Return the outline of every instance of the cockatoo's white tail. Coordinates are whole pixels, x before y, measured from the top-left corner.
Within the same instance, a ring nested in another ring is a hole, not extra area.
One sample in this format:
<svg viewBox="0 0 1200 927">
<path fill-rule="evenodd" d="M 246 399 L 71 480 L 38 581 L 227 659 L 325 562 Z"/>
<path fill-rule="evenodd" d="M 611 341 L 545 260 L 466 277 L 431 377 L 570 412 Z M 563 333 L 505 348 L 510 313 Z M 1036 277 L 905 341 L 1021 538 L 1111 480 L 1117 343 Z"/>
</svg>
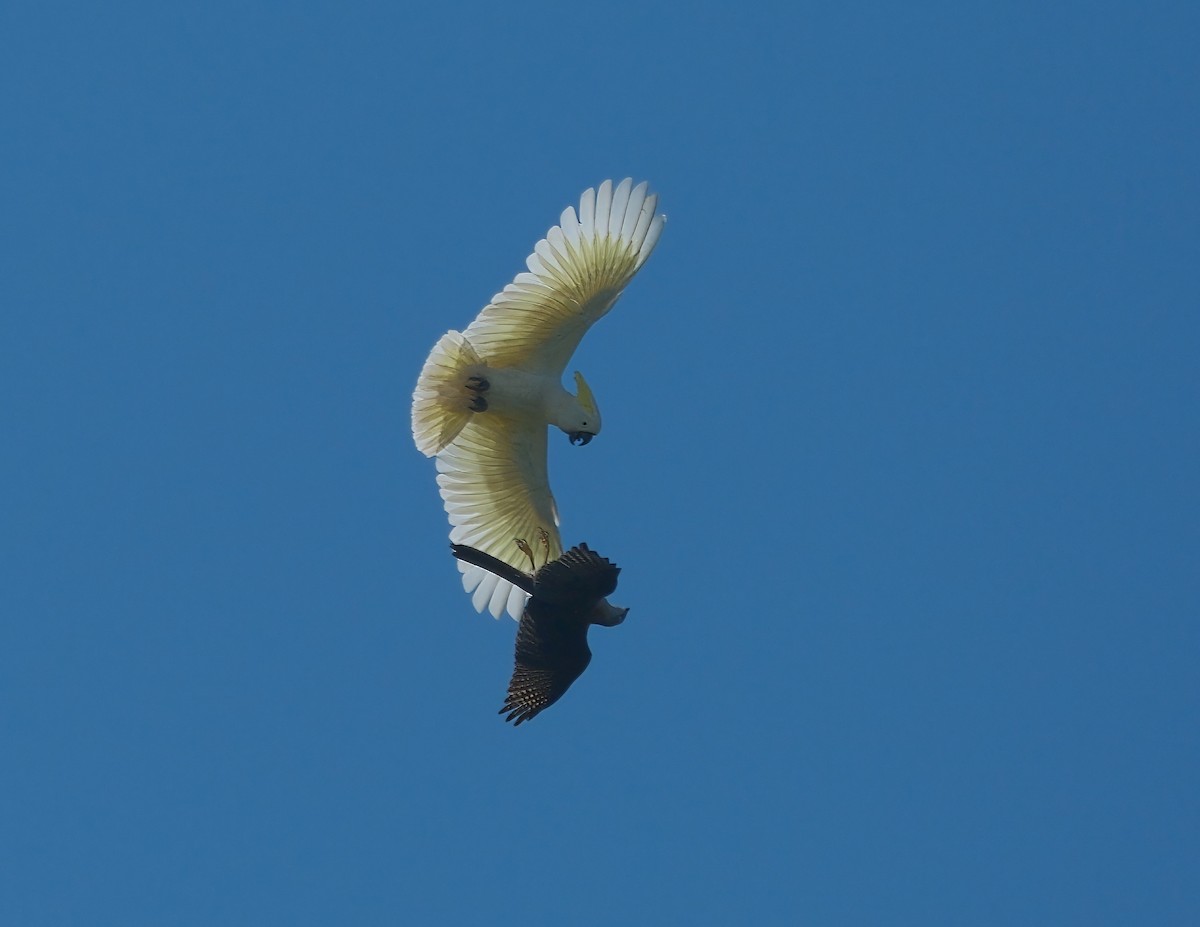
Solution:
<svg viewBox="0 0 1200 927">
<path fill-rule="evenodd" d="M 464 383 L 471 367 L 480 365 L 480 359 L 470 344 L 461 333 L 451 330 L 437 342 L 426 361 L 413 394 L 412 419 L 413 436 L 418 449 L 427 456 L 434 456 L 456 438 L 472 414 L 464 399 Z"/>
</svg>

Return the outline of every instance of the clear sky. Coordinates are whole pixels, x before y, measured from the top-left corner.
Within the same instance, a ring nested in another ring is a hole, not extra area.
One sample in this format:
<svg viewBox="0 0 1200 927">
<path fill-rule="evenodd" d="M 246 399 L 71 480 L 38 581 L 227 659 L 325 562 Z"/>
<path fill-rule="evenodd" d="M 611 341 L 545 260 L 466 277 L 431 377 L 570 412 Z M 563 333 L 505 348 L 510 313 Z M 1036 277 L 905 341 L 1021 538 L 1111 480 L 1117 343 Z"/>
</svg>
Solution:
<svg viewBox="0 0 1200 927">
<path fill-rule="evenodd" d="M 861 925 L 1193 925 L 1200 922 L 1200 383 L 1200 134 L 1195 3 L 649 4 L 238 3 L 8 4 L 0 15 L 0 920 L 12 925 L 772 924 Z M 592 631 L 593 664 L 562 701 L 518 730 L 496 715 L 511 668 L 514 622 L 477 615 L 460 589 L 430 462 L 410 442 L 408 402 L 423 358 L 444 330 L 464 327 L 583 188 L 626 175 L 649 180 L 670 220 L 656 253 L 576 355 L 604 411 L 604 432 L 584 449 L 552 434 L 549 464 L 567 543 L 585 540 L 620 564 L 624 625 Z"/>
</svg>

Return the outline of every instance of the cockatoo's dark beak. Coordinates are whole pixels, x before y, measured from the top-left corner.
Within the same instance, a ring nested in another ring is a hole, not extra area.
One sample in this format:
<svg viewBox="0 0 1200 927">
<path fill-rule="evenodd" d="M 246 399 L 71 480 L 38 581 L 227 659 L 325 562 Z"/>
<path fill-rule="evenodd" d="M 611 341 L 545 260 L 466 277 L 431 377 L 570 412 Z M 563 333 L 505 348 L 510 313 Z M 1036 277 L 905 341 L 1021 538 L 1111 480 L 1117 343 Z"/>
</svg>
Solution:
<svg viewBox="0 0 1200 927">
<path fill-rule="evenodd" d="M 587 445 L 595 435 L 587 432 L 574 432 L 569 434 L 569 440 L 571 445 Z"/>
</svg>

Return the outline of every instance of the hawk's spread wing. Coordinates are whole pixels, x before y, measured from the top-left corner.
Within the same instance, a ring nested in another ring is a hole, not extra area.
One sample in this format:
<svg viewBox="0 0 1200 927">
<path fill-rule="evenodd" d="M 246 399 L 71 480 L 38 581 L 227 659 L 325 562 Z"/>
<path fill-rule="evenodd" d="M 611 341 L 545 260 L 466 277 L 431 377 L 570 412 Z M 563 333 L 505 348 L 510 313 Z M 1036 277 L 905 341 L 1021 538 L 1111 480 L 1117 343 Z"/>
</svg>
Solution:
<svg viewBox="0 0 1200 927">
<path fill-rule="evenodd" d="M 500 712 L 517 725 L 533 717 L 559 699 L 588 666 L 592 655 L 586 641 L 587 622 L 566 619 L 554 609 L 531 608 L 522 616 L 516 639 L 515 666 L 504 705 Z"/>
<path fill-rule="evenodd" d="M 566 608 L 586 610 L 599 599 L 606 597 L 615 591 L 620 569 L 607 559 L 588 548 L 587 544 L 580 544 L 566 552 L 559 558 L 543 566 L 534 577 L 534 594 L 539 600 Z"/>
<path fill-rule="evenodd" d="M 557 558 L 562 552 L 556 509 L 547 478 L 547 429 L 543 423 L 520 423 L 501 416 L 477 415 L 466 425 L 456 440 L 437 455 L 438 484 L 452 528 L 450 542 L 475 548 L 523 571 L 530 563 L 515 541 L 524 539 L 541 559 L 539 528 L 546 532 L 549 546 L 548 559 Z M 515 618 L 522 614 L 526 595 L 521 589 L 480 567 L 459 560 L 464 585 L 478 611 L 486 608 L 497 618 L 507 609 Z"/>
<path fill-rule="evenodd" d="M 578 217 L 570 206 L 560 216 L 560 225 L 552 227 L 527 260 L 528 272 L 520 274 L 491 300 L 463 334 L 490 366 L 517 366 L 530 371 L 560 376 L 587 329 L 608 311 L 657 244 L 666 217 L 654 214 L 658 195 L 648 195 L 645 181 L 634 188 L 628 177 L 613 190 L 612 181 L 604 181 L 597 191 L 590 188 L 581 196 Z"/>
</svg>

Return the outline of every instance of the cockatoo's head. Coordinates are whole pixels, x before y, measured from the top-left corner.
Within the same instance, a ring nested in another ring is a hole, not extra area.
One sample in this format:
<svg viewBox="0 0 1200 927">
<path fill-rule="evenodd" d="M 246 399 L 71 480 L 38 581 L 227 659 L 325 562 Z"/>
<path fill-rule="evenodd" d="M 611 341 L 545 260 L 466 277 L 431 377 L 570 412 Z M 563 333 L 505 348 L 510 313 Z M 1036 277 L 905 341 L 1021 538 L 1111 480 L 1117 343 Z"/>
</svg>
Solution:
<svg viewBox="0 0 1200 927">
<path fill-rule="evenodd" d="M 572 445 L 586 445 L 600 431 L 601 423 L 599 411 L 592 393 L 581 373 L 575 372 L 574 377 L 577 388 L 574 407 L 567 415 L 567 421 L 559 423 L 559 427 L 566 432 Z"/>
</svg>

